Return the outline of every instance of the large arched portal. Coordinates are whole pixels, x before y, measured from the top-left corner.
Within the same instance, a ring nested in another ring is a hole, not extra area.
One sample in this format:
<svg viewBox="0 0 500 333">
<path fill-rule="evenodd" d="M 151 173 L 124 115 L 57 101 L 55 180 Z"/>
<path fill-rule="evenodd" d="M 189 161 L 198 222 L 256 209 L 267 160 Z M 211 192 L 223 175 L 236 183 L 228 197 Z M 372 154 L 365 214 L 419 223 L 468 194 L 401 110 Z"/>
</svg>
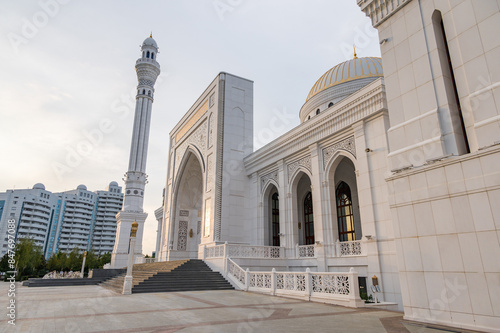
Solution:
<svg viewBox="0 0 500 333">
<path fill-rule="evenodd" d="M 175 226 L 176 232 L 174 233 L 177 237 L 174 249 L 178 252 L 187 251 L 186 256 L 190 258 L 198 258 L 198 245 L 200 244 L 201 236 L 202 207 L 203 203 L 203 175 L 201 165 L 197 157 L 191 152 L 187 152 L 188 155 L 180 176 L 175 198 Z"/>
</svg>

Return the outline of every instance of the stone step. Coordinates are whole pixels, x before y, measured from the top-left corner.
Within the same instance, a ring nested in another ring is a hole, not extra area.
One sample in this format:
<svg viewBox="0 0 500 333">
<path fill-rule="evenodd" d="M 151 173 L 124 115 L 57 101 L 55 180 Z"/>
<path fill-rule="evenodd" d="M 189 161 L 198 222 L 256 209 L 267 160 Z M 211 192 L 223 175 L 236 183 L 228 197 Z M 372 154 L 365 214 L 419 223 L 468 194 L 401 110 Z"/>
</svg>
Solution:
<svg viewBox="0 0 500 333">
<path fill-rule="evenodd" d="M 223 278 L 221 274 L 217 272 L 213 272 L 202 260 L 189 260 L 181 263 L 174 269 L 169 272 L 159 272 L 141 282 L 133 287 L 132 292 L 171 292 L 178 291 L 201 290 L 218 290 L 233 289 L 229 282 Z M 160 263 L 155 263 L 159 266 Z"/>
</svg>

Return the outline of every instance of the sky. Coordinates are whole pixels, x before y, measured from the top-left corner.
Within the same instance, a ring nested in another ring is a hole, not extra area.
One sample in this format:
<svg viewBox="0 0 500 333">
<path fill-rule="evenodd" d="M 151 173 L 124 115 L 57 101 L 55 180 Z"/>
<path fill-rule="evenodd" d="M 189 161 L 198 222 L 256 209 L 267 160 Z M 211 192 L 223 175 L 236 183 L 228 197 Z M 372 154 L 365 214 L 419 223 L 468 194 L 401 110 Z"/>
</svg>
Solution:
<svg viewBox="0 0 500 333">
<path fill-rule="evenodd" d="M 278 137 L 299 124 L 299 112 L 312 86 L 321 75 L 335 65 L 352 58 L 355 43 L 357 56 L 380 56 L 377 32 L 353 0 L 215 0 L 167 1 L 24 0 L 22 1 L 0 1 L 0 190 L 30 188 L 36 183 L 43 183 L 48 191 L 57 192 L 74 189 L 83 183 L 92 191 L 104 189 L 113 180 L 124 186 L 122 178 L 128 167 L 137 80 L 134 68 L 135 62 L 141 55 L 140 46 L 151 32 L 160 49 L 157 59 L 163 71 L 156 84 L 147 165 L 148 183 L 146 187 L 144 209 L 149 214 L 145 226 L 143 244 L 144 254 L 151 254 L 155 247 L 157 223 L 153 211 L 162 204 L 162 190 L 165 185 L 168 159 L 169 132 L 219 72 L 224 71 L 254 81 L 254 147 L 258 148 Z M 287 114 L 279 128 L 268 129 L 270 116 Z"/>
</svg>

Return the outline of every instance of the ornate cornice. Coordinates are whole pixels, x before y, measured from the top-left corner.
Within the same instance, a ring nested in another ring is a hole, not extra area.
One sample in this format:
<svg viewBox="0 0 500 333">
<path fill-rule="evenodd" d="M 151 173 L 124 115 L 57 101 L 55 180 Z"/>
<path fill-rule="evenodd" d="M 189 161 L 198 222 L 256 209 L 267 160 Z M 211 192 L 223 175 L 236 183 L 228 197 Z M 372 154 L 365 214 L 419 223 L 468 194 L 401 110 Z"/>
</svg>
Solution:
<svg viewBox="0 0 500 333">
<path fill-rule="evenodd" d="M 375 28 L 377 27 L 400 9 L 412 0 L 358 0 L 357 4 L 366 15 L 371 18 L 372 24 Z"/>
</svg>

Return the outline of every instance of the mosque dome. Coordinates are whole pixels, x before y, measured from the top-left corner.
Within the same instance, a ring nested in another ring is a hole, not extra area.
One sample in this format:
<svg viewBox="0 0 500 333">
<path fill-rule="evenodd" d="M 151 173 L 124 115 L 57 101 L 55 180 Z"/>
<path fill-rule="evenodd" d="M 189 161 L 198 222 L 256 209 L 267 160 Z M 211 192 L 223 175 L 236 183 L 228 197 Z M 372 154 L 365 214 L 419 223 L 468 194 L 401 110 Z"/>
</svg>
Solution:
<svg viewBox="0 0 500 333">
<path fill-rule="evenodd" d="M 152 38 L 152 35 L 149 36 L 151 37 L 146 38 L 143 43 L 142 46 L 154 46 L 152 47 L 158 48 L 156 41 Z"/>
<path fill-rule="evenodd" d="M 45 190 L 45 188 L 44 184 L 40 183 L 36 183 L 33 187 L 33 189 L 38 189 Z"/>
<path fill-rule="evenodd" d="M 301 123 L 317 114 L 360 89 L 378 78 L 383 76 L 382 59 L 377 57 L 365 57 L 359 58 L 355 56 L 353 59 L 341 63 L 330 69 L 320 77 L 312 87 L 300 112 Z"/>
</svg>

